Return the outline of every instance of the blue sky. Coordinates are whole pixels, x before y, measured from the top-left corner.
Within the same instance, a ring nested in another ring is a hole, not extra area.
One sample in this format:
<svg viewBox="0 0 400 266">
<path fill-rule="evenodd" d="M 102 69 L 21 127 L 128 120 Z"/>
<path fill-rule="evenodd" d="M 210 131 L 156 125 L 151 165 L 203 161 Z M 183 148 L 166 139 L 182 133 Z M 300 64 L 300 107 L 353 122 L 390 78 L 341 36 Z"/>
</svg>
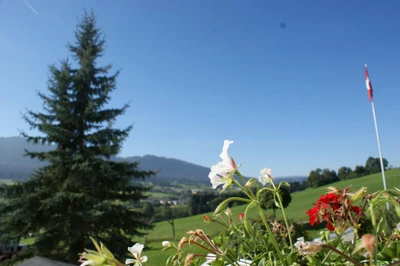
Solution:
<svg viewBox="0 0 400 266">
<path fill-rule="evenodd" d="M 124 145 L 121 156 L 129 156 L 150 154 L 180 159 L 209 167 L 218 161 L 224 139 L 235 140 L 229 151 L 247 176 L 257 176 L 261 168 L 271 167 L 275 176 L 306 175 L 316 167 L 337 169 L 341 166 L 363 165 L 369 156 L 378 156 L 371 106 L 367 96 L 363 71 L 364 64 L 368 62 L 384 157 L 394 166 L 400 166 L 399 108 L 400 46 L 400 1 L 274 1 L 160 0 L 108 1 L 0 0 L 0 70 L 1 74 L 0 136 L 14 136 L 29 128 L 21 118 L 26 108 L 40 112 L 42 105 L 35 91 L 47 92 L 48 66 L 69 56 L 66 44 L 74 41 L 73 30 L 84 9 L 93 8 L 106 37 L 107 49 L 99 64 L 112 63 L 115 70 L 121 69 L 117 89 L 112 95 L 111 108 L 130 101 L 132 107 L 116 123 L 117 128 L 134 124 L 134 128 Z"/>
</svg>

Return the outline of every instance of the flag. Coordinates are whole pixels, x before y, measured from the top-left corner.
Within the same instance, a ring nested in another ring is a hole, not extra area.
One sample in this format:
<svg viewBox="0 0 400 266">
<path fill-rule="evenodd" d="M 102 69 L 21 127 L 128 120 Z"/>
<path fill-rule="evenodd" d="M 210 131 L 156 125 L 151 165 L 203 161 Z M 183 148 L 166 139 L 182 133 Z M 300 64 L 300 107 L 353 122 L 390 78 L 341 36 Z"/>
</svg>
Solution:
<svg viewBox="0 0 400 266">
<path fill-rule="evenodd" d="M 368 72 L 367 66 L 365 63 L 365 72 L 366 86 L 369 98 L 372 103 L 373 100 L 373 91 L 371 83 Z"/>
</svg>

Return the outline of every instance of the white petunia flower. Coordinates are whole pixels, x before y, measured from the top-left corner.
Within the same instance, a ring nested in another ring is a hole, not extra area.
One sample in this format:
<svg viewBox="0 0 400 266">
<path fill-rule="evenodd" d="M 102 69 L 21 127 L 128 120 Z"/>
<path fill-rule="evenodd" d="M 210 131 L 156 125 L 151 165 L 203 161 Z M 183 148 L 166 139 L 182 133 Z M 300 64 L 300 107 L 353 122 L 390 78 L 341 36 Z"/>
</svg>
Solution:
<svg viewBox="0 0 400 266">
<path fill-rule="evenodd" d="M 259 182 L 263 184 L 264 185 L 270 182 L 272 179 L 271 175 L 272 171 L 270 168 L 265 168 L 260 171 L 261 176 L 259 178 Z"/>
<path fill-rule="evenodd" d="M 141 265 L 142 262 L 147 262 L 147 256 L 145 256 L 141 257 L 141 253 L 145 245 L 137 243 L 131 247 L 128 247 L 128 251 L 132 253 L 135 258 L 136 259 L 127 259 L 125 263 L 126 264 L 130 264 Z"/>
<path fill-rule="evenodd" d="M 223 160 L 222 161 L 211 167 L 211 170 L 208 177 L 209 177 L 211 182 L 214 189 L 218 187 L 219 185 L 223 185 L 227 183 L 228 181 L 223 179 L 226 177 L 231 174 L 235 172 L 237 167 L 235 162 L 231 156 L 229 156 L 228 151 L 229 146 L 234 142 L 226 139 L 224 143 L 222 151 L 219 157 Z"/>
<path fill-rule="evenodd" d="M 306 242 L 304 241 L 304 237 L 300 237 L 294 245 L 299 251 L 301 254 L 306 255 L 315 255 L 320 249 L 321 251 L 322 245 L 323 243 L 318 239 L 316 239 L 311 242 Z"/>
<path fill-rule="evenodd" d="M 202 264 L 199 266 L 208 266 L 212 264 L 215 260 L 217 255 L 210 253 L 206 255 L 206 261 Z M 239 259 L 239 261 L 235 262 L 234 266 L 235 265 L 244 266 L 248 266 L 252 264 L 252 261 L 250 260 L 243 259 Z M 231 266 L 231 264 L 226 265 L 229 266 Z"/>
</svg>

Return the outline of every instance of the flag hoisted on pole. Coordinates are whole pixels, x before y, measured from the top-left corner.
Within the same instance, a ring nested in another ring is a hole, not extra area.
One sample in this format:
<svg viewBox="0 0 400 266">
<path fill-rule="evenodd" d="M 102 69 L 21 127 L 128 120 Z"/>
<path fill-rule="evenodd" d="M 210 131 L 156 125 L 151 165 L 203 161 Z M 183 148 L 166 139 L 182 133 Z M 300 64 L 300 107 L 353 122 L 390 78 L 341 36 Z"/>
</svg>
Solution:
<svg viewBox="0 0 400 266">
<path fill-rule="evenodd" d="M 385 171 L 382 154 L 380 140 L 378 127 L 376 118 L 376 114 L 373 99 L 373 91 L 367 67 L 367 64 L 365 64 L 365 68 L 364 69 L 365 73 L 366 85 L 367 90 L 369 99 L 371 103 L 375 128 L 377 140 L 379 154 L 380 158 L 380 162 L 382 175 L 383 186 L 385 190 L 387 189 L 386 184 Z M 386 205 L 388 210 L 389 208 L 389 204 L 387 203 Z"/>
</svg>

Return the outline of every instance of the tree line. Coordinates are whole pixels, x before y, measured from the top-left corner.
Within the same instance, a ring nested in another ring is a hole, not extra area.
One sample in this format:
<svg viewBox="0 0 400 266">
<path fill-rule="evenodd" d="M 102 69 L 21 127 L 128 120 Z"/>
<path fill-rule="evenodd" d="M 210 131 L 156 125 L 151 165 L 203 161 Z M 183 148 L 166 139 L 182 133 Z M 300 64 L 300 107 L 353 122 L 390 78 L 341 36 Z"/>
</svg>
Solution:
<svg viewBox="0 0 400 266">
<path fill-rule="evenodd" d="M 342 180 L 346 180 L 361 177 L 367 175 L 376 173 L 381 172 L 380 158 L 368 157 L 368 158 L 364 166 L 360 165 L 356 165 L 354 169 L 346 166 L 339 167 L 337 174 L 335 170 L 331 170 L 327 168 L 323 169 L 319 168 L 311 171 L 307 179 L 307 187 L 313 188 L 321 186 Z M 383 158 L 384 170 L 388 168 L 389 163 L 388 163 L 387 159 Z"/>
</svg>

